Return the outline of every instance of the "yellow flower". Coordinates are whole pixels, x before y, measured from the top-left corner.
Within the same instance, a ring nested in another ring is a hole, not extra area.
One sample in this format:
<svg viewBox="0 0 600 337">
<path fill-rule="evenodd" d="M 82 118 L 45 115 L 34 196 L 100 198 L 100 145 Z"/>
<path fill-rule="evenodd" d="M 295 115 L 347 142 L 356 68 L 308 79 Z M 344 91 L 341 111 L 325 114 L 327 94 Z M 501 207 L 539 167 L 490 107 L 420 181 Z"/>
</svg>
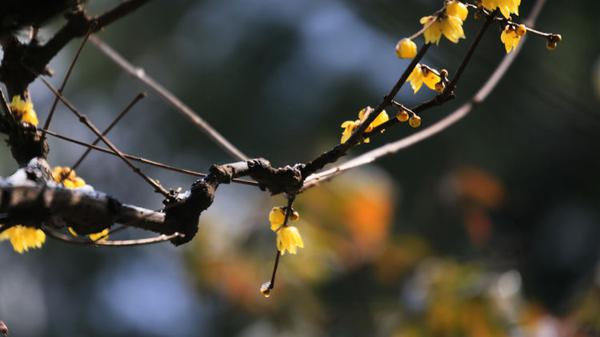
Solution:
<svg viewBox="0 0 600 337">
<path fill-rule="evenodd" d="M 273 207 L 269 214 L 269 220 L 272 231 L 277 231 L 284 223 L 285 219 L 286 207 Z M 298 212 L 293 209 L 289 219 L 291 221 L 297 221 L 300 217 Z"/>
<path fill-rule="evenodd" d="M 447 3 L 446 10 L 447 15 L 452 16 L 458 17 L 461 21 L 464 21 L 468 16 L 468 9 L 464 4 L 459 1 L 452 0 Z"/>
<path fill-rule="evenodd" d="M 458 1 L 449 1 L 447 5 L 444 13 L 439 16 L 428 16 L 420 18 L 420 23 L 427 27 L 423 33 L 426 43 L 434 43 L 439 44 L 442 34 L 449 40 L 454 43 L 458 43 L 459 39 L 465 37 L 464 31 L 462 27 L 463 21 L 468 17 L 468 9 L 465 5 Z"/>
<path fill-rule="evenodd" d="M 440 19 L 439 19 L 434 16 L 428 16 L 420 18 L 420 23 L 424 25 L 424 26 L 428 25 L 424 32 L 424 38 L 426 43 L 432 43 L 439 44 L 442 34 Z"/>
<path fill-rule="evenodd" d="M 53 168 L 52 174 L 53 180 L 58 183 L 62 183 L 65 187 L 70 189 L 74 189 L 82 187 L 86 185 L 85 181 L 81 178 L 77 176 L 75 171 L 68 167 L 57 166 Z"/>
<path fill-rule="evenodd" d="M 512 13 L 519 16 L 519 7 L 522 0 L 481 0 L 481 4 L 485 9 L 489 11 L 493 11 L 499 9 L 503 16 L 508 19 Z"/>
<path fill-rule="evenodd" d="M 89 234 L 88 236 L 91 241 L 96 241 L 101 242 L 106 241 L 109 237 L 110 230 L 107 228 L 100 232 L 96 233 Z M 77 237 L 78 233 L 71 227 L 67 227 L 68 231 L 72 236 Z"/>
<path fill-rule="evenodd" d="M 407 38 L 403 38 L 397 43 L 396 48 L 396 53 L 399 58 L 411 59 L 415 57 L 417 53 L 417 47 L 416 45 L 411 39 Z"/>
<path fill-rule="evenodd" d="M 503 42 L 505 47 L 506 53 L 510 53 L 512 51 L 516 49 L 522 37 L 526 32 L 526 27 L 523 25 L 516 26 L 506 25 L 500 36 L 501 41 Z"/>
<path fill-rule="evenodd" d="M 407 82 L 410 82 L 412 89 L 413 87 L 414 94 L 418 92 L 424 83 L 429 88 L 432 90 L 436 90 L 436 85 L 442 80 L 438 72 L 434 70 L 420 64 L 417 64 L 407 79 Z"/>
<path fill-rule="evenodd" d="M 27 251 L 31 248 L 40 248 L 44 243 L 46 238 L 45 233 L 41 230 L 34 228 L 18 225 L 5 230 L 4 232 L 0 233 L 0 241 L 9 240 L 14 250 L 15 251 L 20 254 Z"/>
<path fill-rule="evenodd" d="M 352 121 L 346 121 L 341 124 L 341 127 L 345 129 L 342 133 L 341 142 L 342 144 L 346 142 L 351 136 L 354 131 L 366 120 L 367 116 L 367 108 L 360 110 L 358 115 L 359 119 Z M 383 124 L 389 120 L 389 116 L 384 109 L 371 123 L 365 130 L 365 133 L 369 133 L 375 128 L 380 125 Z M 366 144 L 370 142 L 370 138 L 366 138 L 363 140 Z"/>
<path fill-rule="evenodd" d="M 18 121 L 27 123 L 37 127 L 38 123 L 37 115 L 33 107 L 33 103 L 29 99 L 25 101 L 18 95 L 14 95 L 11 102 L 8 107 L 10 108 L 15 117 Z"/>
<path fill-rule="evenodd" d="M 342 136 L 340 141 L 342 144 L 344 143 L 350 138 L 356 128 L 357 129 L 360 125 L 360 121 L 358 120 L 354 120 L 356 121 L 346 121 L 341 124 L 341 128 L 345 129 L 342 133 Z"/>
<path fill-rule="evenodd" d="M 277 248 L 280 253 L 284 255 L 286 251 L 292 254 L 297 254 L 297 247 L 301 248 L 305 247 L 301 236 L 297 228 L 293 226 L 284 226 L 277 231 Z"/>
<path fill-rule="evenodd" d="M 371 123 L 366 129 L 365 132 L 369 133 L 370 132 L 375 128 L 383 124 L 389 120 L 389 116 L 385 110 L 382 110 L 379 114 Z M 367 113 L 367 108 L 363 108 L 359 113 L 359 119 L 361 123 L 367 118 L 366 111 Z"/>
<path fill-rule="evenodd" d="M 459 39 L 462 38 L 464 39 L 465 37 L 464 31 L 462 27 L 463 21 L 458 17 L 449 15 L 441 20 L 441 30 L 444 36 L 449 40 L 454 43 L 458 43 Z"/>
</svg>

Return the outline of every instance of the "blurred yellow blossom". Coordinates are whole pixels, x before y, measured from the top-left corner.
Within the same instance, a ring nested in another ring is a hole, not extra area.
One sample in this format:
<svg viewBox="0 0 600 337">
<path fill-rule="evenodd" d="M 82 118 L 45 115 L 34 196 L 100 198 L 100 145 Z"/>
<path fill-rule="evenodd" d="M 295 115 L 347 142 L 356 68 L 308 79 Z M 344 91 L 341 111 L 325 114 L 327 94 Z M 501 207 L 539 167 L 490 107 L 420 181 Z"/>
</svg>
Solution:
<svg viewBox="0 0 600 337">
<path fill-rule="evenodd" d="M 301 248 L 305 247 L 301 236 L 297 228 L 293 226 L 284 226 L 277 231 L 277 248 L 283 256 L 286 251 L 292 254 L 297 254 L 297 247 Z"/>
<path fill-rule="evenodd" d="M 271 230 L 276 231 L 283 225 L 285 221 L 285 217 L 286 209 L 285 207 L 273 207 L 269 214 L 269 219 Z M 297 211 L 292 210 L 292 212 L 290 215 L 290 221 L 297 221 L 300 217 Z"/>
<path fill-rule="evenodd" d="M 27 251 L 32 248 L 40 248 L 44 244 L 46 237 L 45 233 L 42 230 L 34 228 L 18 225 L 17 225 L 3 231 L 0 235 L 0 241 L 9 240 L 14 250 L 15 251 L 20 254 Z"/>
<path fill-rule="evenodd" d="M 37 115 L 34 109 L 32 101 L 30 99 L 24 100 L 18 95 L 14 95 L 9 107 L 17 120 L 23 122 L 36 126 L 38 125 L 38 120 Z"/>
<path fill-rule="evenodd" d="M 519 7 L 522 0 L 481 0 L 481 4 L 486 10 L 490 11 L 494 11 L 498 8 L 502 14 L 505 18 L 509 18 L 511 14 L 519 15 Z"/>
<path fill-rule="evenodd" d="M 77 176 L 75 171 L 68 167 L 57 166 L 53 168 L 52 175 L 54 181 L 58 183 L 62 183 L 65 187 L 70 189 L 74 189 L 82 187 L 86 185 L 85 181 L 81 178 Z"/>
</svg>

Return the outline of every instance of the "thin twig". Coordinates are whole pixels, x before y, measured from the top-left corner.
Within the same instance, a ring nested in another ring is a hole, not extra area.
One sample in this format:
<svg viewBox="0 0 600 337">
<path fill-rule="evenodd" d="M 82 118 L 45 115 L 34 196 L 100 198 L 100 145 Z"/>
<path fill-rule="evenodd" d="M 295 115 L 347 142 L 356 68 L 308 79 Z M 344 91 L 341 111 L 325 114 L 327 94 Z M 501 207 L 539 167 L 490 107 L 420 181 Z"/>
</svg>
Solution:
<svg viewBox="0 0 600 337">
<path fill-rule="evenodd" d="M 154 237 L 144 239 L 126 240 L 121 240 L 111 241 L 107 240 L 103 241 L 94 241 L 89 239 L 77 238 L 69 236 L 49 227 L 44 227 L 43 230 L 48 236 L 59 241 L 74 244 L 92 246 L 126 247 L 146 245 L 155 244 L 169 241 L 178 237 L 182 237 L 182 233 L 174 233 L 170 235 L 161 235 Z"/>
<path fill-rule="evenodd" d="M 174 166 L 162 163 L 134 155 L 123 153 L 123 156 L 128 159 L 159 168 L 196 177 L 207 177 L 206 173 L 199 172 L 192 170 L 179 168 Z M 40 130 L 40 131 L 54 137 L 74 144 L 92 149 L 99 152 L 105 153 L 110 155 L 117 156 L 117 154 L 110 150 L 68 137 L 49 130 Z M 232 181 L 236 183 L 254 186 L 258 186 L 258 183 L 254 181 L 244 179 L 234 178 Z"/>
<path fill-rule="evenodd" d="M 85 125 L 94 133 L 120 158 L 137 174 L 156 190 L 156 192 L 160 193 L 167 198 L 171 198 L 171 194 L 155 180 L 149 177 L 145 174 L 139 168 L 132 164 L 114 144 L 104 136 L 102 134 L 97 128 L 86 116 L 81 113 L 63 96 L 43 77 L 39 77 L 42 81 L 69 109 L 71 111 L 78 117 L 79 121 Z"/>
<path fill-rule="evenodd" d="M 107 136 L 108 134 L 127 113 L 142 99 L 146 96 L 145 93 L 139 93 L 123 110 L 119 113 L 109 125 L 102 133 L 103 136 Z M 79 166 L 92 150 L 89 146 L 87 149 L 80 157 L 71 167 L 71 171 L 77 169 Z M 101 141 L 101 137 L 97 137 L 92 143 L 91 145 L 96 145 Z M 69 174 L 65 175 L 68 177 Z M 47 128 L 44 129 L 47 130 Z"/>
<path fill-rule="evenodd" d="M 84 37 L 81 42 L 77 50 L 73 59 L 70 64 L 61 84 L 58 90 L 58 92 L 62 94 L 64 91 L 67 83 L 73 70 L 76 63 L 90 35 L 92 30 L 90 29 Z M 43 129 L 49 129 L 52 120 L 55 112 L 55 110 L 58 104 L 59 98 L 55 97 L 52 105 L 44 125 Z M 42 142 L 44 139 L 45 135 L 42 135 Z"/>
<path fill-rule="evenodd" d="M 304 191 L 319 184 L 320 182 L 328 180 L 344 172 L 373 162 L 380 158 L 397 152 L 429 138 L 443 131 L 463 118 L 477 105 L 483 102 L 503 77 L 521 50 L 526 40 L 526 36 L 524 36 L 519 45 L 512 53 L 506 55 L 490 77 L 476 94 L 467 102 L 447 116 L 433 125 L 407 137 L 380 147 L 370 151 L 334 168 L 313 175 L 307 178 L 302 189 Z M 533 27 L 536 19 L 545 1 L 546 0 L 538 0 L 535 5 L 533 10 L 526 22 Z"/>
<path fill-rule="evenodd" d="M 275 281 L 278 268 L 280 261 L 281 253 L 277 247 L 276 249 L 276 254 L 272 273 L 268 288 L 269 291 L 273 289 L 275 285 Z M 289 196 L 283 225 L 278 229 L 280 230 L 287 225 L 289 219 L 292 213 L 293 205 L 294 199 L 295 201 L 295 196 Z"/>
<path fill-rule="evenodd" d="M 232 144 L 213 127 L 173 94 L 151 77 L 146 74 L 144 70 L 131 64 L 127 60 L 99 38 L 96 36 L 91 36 L 90 41 L 106 56 L 118 66 L 130 75 L 144 84 L 149 88 L 156 93 L 166 102 L 180 112 L 212 139 L 223 149 L 233 157 L 239 160 L 248 160 L 247 156 Z"/>
</svg>

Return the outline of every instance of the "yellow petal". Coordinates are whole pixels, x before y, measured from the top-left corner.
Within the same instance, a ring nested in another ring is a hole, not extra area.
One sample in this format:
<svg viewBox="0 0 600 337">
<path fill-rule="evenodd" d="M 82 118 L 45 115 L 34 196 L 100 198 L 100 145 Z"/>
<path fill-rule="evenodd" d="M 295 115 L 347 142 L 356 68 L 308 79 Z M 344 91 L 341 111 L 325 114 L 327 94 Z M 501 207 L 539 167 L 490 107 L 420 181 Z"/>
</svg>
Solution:
<svg viewBox="0 0 600 337">
<path fill-rule="evenodd" d="M 461 21 L 464 21 L 468 16 L 468 8 L 462 3 L 458 1 L 450 1 L 447 5 L 446 11 L 447 15 L 452 16 L 458 17 Z"/>
<path fill-rule="evenodd" d="M 277 248 L 283 256 L 287 251 L 291 254 L 297 254 L 297 248 L 303 248 L 304 244 L 301 236 L 297 228 L 293 226 L 287 226 L 280 229 L 277 233 Z"/>
<path fill-rule="evenodd" d="M 5 230 L 5 231 L 0 234 L 0 241 L 9 240 L 12 246 L 13 246 L 13 250 L 20 254 L 27 251 L 32 248 L 40 248 L 44 243 L 46 238 L 45 233 L 41 230 L 34 228 L 17 225 Z"/>
</svg>

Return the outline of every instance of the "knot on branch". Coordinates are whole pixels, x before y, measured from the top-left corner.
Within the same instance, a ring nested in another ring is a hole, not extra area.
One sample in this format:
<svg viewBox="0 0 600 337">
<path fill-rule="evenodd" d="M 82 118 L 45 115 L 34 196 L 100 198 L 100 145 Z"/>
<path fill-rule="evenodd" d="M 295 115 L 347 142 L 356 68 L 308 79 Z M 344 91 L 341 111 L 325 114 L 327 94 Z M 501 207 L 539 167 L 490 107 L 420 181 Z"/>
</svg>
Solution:
<svg viewBox="0 0 600 337">
<path fill-rule="evenodd" d="M 260 185 L 261 189 L 267 189 L 273 195 L 281 193 L 295 194 L 302 187 L 303 181 L 302 169 L 304 165 L 300 164 L 292 166 L 287 166 L 280 168 L 273 168 L 270 163 L 270 162 L 262 158 L 247 161 L 248 169 L 248 175 L 257 181 Z"/>
<path fill-rule="evenodd" d="M 167 200 L 165 210 L 165 222 L 170 228 L 169 230 L 171 234 L 177 232 L 185 236 L 175 238 L 170 241 L 175 245 L 180 245 L 188 242 L 193 239 L 198 229 L 198 225 L 200 214 L 211 205 L 214 199 L 214 195 L 219 183 L 212 173 L 204 179 L 196 181 L 192 186 L 191 190 L 180 195 L 177 199 Z"/>
</svg>

